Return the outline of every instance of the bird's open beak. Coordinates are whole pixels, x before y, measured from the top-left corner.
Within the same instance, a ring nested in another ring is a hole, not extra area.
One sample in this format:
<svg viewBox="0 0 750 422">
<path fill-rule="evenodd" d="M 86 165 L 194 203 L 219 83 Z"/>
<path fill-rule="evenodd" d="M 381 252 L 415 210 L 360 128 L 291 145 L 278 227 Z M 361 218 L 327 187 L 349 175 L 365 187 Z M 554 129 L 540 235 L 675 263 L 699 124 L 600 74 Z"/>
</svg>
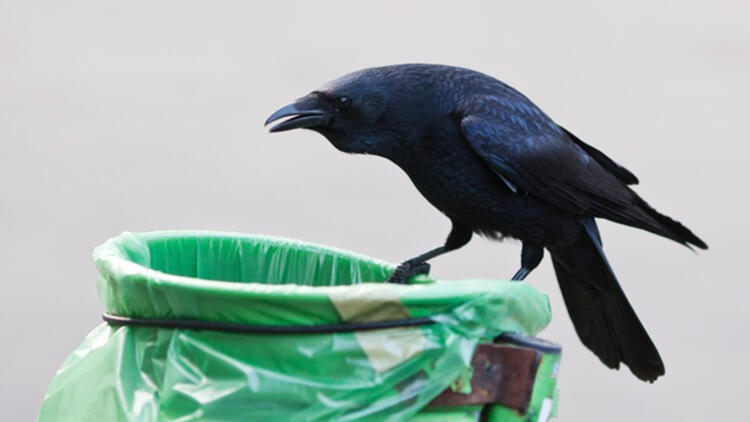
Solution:
<svg viewBox="0 0 750 422">
<path fill-rule="evenodd" d="M 286 117 L 293 116 L 270 128 L 269 132 L 277 132 L 300 128 L 328 127 L 332 121 L 330 115 L 320 107 L 318 98 L 311 96 L 307 96 L 291 104 L 285 106 L 273 113 L 266 121 L 264 125 L 266 126 L 273 122 Z"/>
</svg>

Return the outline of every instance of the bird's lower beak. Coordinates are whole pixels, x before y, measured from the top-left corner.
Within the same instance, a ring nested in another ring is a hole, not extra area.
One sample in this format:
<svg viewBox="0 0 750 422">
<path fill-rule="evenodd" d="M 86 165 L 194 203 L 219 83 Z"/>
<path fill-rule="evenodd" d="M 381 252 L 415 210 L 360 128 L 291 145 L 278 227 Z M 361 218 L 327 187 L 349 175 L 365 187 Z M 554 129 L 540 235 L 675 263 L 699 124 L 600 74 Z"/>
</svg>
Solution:
<svg viewBox="0 0 750 422">
<path fill-rule="evenodd" d="M 273 113 L 266 121 L 264 125 L 268 125 L 273 122 L 286 117 L 293 116 L 270 128 L 269 132 L 277 132 L 300 128 L 328 127 L 332 121 L 330 115 L 319 107 L 315 98 L 305 97 L 291 104 L 285 106 Z"/>
</svg>

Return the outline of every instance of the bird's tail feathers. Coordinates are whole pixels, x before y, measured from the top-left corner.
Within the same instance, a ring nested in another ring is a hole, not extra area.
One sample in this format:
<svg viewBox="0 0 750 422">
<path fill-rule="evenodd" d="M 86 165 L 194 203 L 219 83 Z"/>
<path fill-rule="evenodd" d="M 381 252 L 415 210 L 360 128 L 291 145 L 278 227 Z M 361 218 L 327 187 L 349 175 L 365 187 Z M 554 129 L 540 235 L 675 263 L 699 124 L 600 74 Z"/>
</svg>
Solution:
<svg viewBox="0 0 750 422">
<path fill-rule="evenodd" d="M 573 245 L 550 249 L 554 266 L 567 309 L 579 337 L 585 345 L 597 355 L 604 364 L 611 368 L 618 368 L 621 362 L 627 365 L 634 374 L 642 380 L 652 382 L 665 373 L 664 366 L 658 351 L 632 308 L 620 286 L 603 252 L 597 229 L 593 219 L 585 219 L 583 223 L 585 231 Z"/>
</svg>

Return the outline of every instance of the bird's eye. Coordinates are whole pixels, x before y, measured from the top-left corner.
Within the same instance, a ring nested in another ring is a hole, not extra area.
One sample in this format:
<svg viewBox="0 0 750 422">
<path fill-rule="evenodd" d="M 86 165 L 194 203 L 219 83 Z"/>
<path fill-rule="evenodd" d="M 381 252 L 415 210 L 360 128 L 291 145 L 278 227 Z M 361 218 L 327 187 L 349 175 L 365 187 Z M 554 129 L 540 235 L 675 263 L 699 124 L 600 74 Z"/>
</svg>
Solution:
<svg viewBox="0 0 750 422">
<path fill-rule="evenodd" d="M 350 98 L 345 96 L 341 96 L 336 99 L 335 102 L 336 107 L 340 110 L 343 110 L 347 108 L 351 105 L 351 100 Z"/>
</svg>

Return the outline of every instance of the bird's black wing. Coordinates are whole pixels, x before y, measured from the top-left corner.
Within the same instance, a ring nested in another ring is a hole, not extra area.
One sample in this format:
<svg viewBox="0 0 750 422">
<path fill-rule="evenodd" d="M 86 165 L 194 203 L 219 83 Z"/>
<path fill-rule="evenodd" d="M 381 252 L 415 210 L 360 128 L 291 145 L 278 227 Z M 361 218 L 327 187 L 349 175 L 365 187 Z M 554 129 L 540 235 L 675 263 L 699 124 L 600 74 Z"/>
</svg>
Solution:
<svg viewBox="0 0 750 422">
<path fill-rule="evenodd" d="M 608 171 L 614 175 L 624 183 L 629 185 L 632 184 L 638 184 L 639 182 L 638 178 L 630 171 L 617 163 L 596 148 L 585 143 L 568 130 L 560 126 L 567 136 L 589 155 L 593 158 Z"/>
<path fill-rule="evenodd" d="M 625 170 L 620 174 L 609 170 L 591 155 L 531 102 L 520 96 L 498 96 L 482 95 L 470 98 L 456 109 L 462 133 L 470 146 L 504 181 L 561 209 L 575 215 L 601 217 L 639 227 L 650 226 L 655 229 L 659 224 L 640 207 L 642 200 L 625 185 L 636 177 Z M 597 150 L 611 165 L 617 166 L 613 161 Z"/>
</svg>

